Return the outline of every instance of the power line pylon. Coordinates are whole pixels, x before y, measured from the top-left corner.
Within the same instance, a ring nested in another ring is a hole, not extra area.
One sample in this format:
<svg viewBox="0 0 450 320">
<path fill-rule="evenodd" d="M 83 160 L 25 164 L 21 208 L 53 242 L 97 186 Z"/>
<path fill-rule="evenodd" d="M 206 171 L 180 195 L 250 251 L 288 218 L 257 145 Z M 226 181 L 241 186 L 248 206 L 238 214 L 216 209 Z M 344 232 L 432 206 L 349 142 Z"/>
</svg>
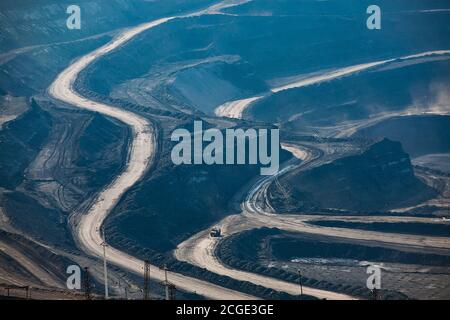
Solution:
<svg viewBox="0 0 450 320">
<path fill-rule="evenodd" d="M 144 263 L 144 291 L 143 289 L 144 296 L 144 300 L 149 300 L 150 298 L 150 262 L 147 260 L 145 260 Z"/>
<path fill-rule="evenodd" d="M 104 225 L 102 228 L 102 231 L 103 241 L 101 245 L 103 248 L 103 258 L 104 276 L 104 282 L 105 292 L 104 294 L 105 300 L 109 300 L 108 283 L 107 265 L 106 254 L 106 249 L 107 245 L 105 235 Z"/>
<path fill-rule="evenodd" d="M 375 289 L 371 290 L 372 300 L 380 300 L 380 296 L 379 291 L 377 288 L 373 288 Z"/>
<path fill-rule="evenodd" d="M 176 286 L 172 284 L 168 284 L 169 292 L 169 300 L 176 300 Z"/>
<path fill-rule="evenodd" d="M 84 285 L 84 291 L 86 300 L 90 300 L 91 298 L 90 293 L 91 295 L 91 287 L 90 280 L 89 269 L 90 268 L 86 267 L 84 269 L 84 277 L 83 281 Z"/>
<path fill-rule="evenodd" d="M 301 271 L 302 270 L 298 269 L 299 282 L 300 288 L 300 299 L 303 299 L 303 289 L 302 276 Z"/>
<path fill-rule="evenodd" d="M 164 283 L 165 287 L 166 300 L 170 300 L 169 284 L 168 279 L 167 271 L 168 271 L 167 265 L 164 265 L 163 268 L 165 275 L 165 279 Z"/>
<path fill-rule="evenodd" d="M 174 300 L 175 298 L 176 287 L 168 281 L 168 269 L 166 264 L 165 264 L 159 269 L 164 270 L 165 275 L 165 279 L 163 283 L 163 284 L 165 287 L 165 294 L 166 300 Z"/>
</svg>

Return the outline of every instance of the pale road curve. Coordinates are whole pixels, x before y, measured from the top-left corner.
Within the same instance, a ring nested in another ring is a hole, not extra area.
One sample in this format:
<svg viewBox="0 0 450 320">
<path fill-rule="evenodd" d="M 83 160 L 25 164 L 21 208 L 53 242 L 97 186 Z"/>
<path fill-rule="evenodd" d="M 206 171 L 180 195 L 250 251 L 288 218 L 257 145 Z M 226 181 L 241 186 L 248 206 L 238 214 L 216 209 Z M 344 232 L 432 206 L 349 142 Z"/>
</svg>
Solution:
<svg viewBox="0 0 450 320">
<path fill-rule="evenodd" d="M 308 224 L 307 221 L 316 220 L 317 216 L 297 215 L 287 214 L 279 215 L 274 213 L 274 210 L 268 210 L 258 205 L 261 199 L 267 199 L 267 189 L 275 178 L 274 176 L 269 178 L 263 178 L 257 183 L 253 187 L 247 196 L 242 206 L 243 215 L 247 217 L 251 220 L 259 220 L 262 225 L 276 227 L 283 230 L 290 231 L 294 231 L 322 235 L 333 236 L 341 238 L 356 239 L 401 245 L 406 245 L 412 247 L 426 247 L 438 250 L 446 250 L 450 249 L 450 239 L 446 237 L 423 236 L 415 235 L 399 234 L 360 230 L 326 227 L 321 227 Z M 375 222 L 398 222 L 405 221 L 412 222 L 441 223 L 442 221 L 432 218 L 410 217 L 363 217 L 364 220 Z M 289 166 L 280 171 L 278 176 L 282 175 L 294 168 L 305 167 L 314 162 L 320 160 L 320 156 L 315 156 L 305 147 L 298 147 L 308 155 L 299 166 Z M 332 220 L 337 218 L 332 216 L 327 218 L 324 214 L 324 216 L 319 216 L 323 220 Z M 361 221 L 361 217 L 355 217 L 353 221 Z M 268 203 L 263 203 L 266 207 Z M 345 218 L 349 221 L 349 216 Z"/>
<path fill-rule="evenodd" d="M 251 282 L 262 286 L 293 295 L 299 295 L 299 284 L 281 280 L 271 277 L 235 269 L 227 266 L 218 259 L 215 254 L 216 247 L 221 239 L 219 238 L 213 238 L 209 236 L 209 230 L 205 230 L 193 236 L 177 246 L 174 255 L 178 260 L 185 261 L 219 274 L 226 275 L 235 279 Z M 291 165 L 281 169 L 276 176 L 265 177 L 253 186 L 247 197 L 247 199 L 242 205 L 242 214 L 229 216 L 220 221 L 215 225 L 221 228 L 223 235 L 227 237 L 233 234 L 246 230 L 263 227 L 275 227 L 280 224 L 269 221 L 263 221 L 257 213 L 254 217 L 249 217 L 245 205 L 257 192 L 265 183 L 273 180 L 277 176 L 283 174 L 291 169 Z M 306 295 L 311 295 L 320 299 L 341 300 L 351 300 L 355 298 L 345 294 L 303 286 L 303 293 Z M 292 149 L 292 146 L 284 146 L 284 148 Z M 300 151 L 297 156 L 302 154 Z"/>
<path fill-rule="evenodd" d="M 206 14 L 219 14 L 218 10 L 247 1 L 224 1 L 219 4 L 192 14 L 184 16 L 163 18 L 128 29 L 121 33 L 110 42 L 94 51 L 80 58 L 60 73 L 48 89 L 49 95 L 56 99 L 77 107 L 99 113 L 116 119 L 128 125 L 132 130 L 133 137 L 131 141 L 127 165 L 122 173 L 106 188 L 98 195 L 96 200 L 88 212 L 81 217 L 76 229 L 76 234 L 80 244 L 87 253 L 95 256 L 102 257 L 102 246 L 103 240 L 100 232 L 100 228 L 108 214 L 115 206 L 125 192 L 144 176 L 154 157 L 156 143 L 153 128 L 148 120 L 134 113 L 105 104 L 87 99 L 76 92 L 73 85 L 79 73 L 95 60 L 121 46 L 140 33 L 165 23 L 176 18 Z M 187 291 L 196 293 L 211 299 L 237 299 L 241 300 L 256 299 L 256 297 L 225 288 L 194 278 L 170 272 L 170 281 L 179 288 Z M 108 246 L 107 251 L 108 262 L 135 273 L 142 275 L 144 262 L 115 248 Z M 155 266 L 151 266 L 151 278 L 158 280 L 164 280 L 164 273 Z"/>
<path fill-rule="evenodd" d="M 223 232 L 226 237 L 236 233 L 261 227 L 275 227 L 283 230 L 344 238 L 357 239 L 417 247 L 429 247 L 438 250 L 450 250 L 450 242 L 448 238 L 442 237 L 428 237 L 346 229 L 315 226 L 307 223 L 308 220 L 317 219 L 328 220 L 327 216 L 313 217 L 302 215 L 278 215 L 258 206 L 258 199 L 266 199 L 267 189 L 275 178 L 298 166 L 290 165 L 281 170 L 276 176 L 262 178 L 253 186 L 241 207 L 242 213 L 238 215 L 227 217 L 216 224 Z M 284 281 L 232 268 L 225 265 L 216 257 L 215 252 L 217 245 L 220 240 L 209 237 L 209 232 L 206 230 L 195 235 L 180 244 L 174 252 L 174 256 L 179 260 L 188 262 L 220 274 L 224 274 L 237 279 L 247 279 L 254 283 L 292 294 L 298 294 L 298 286 Z M 441 50 L 421 53 L 398 58 L 347 67 L 329 72 L 320 72 L 283 86 L 271 89 L 272 93 L 303 87 L 339 78 L 393 62 L 419 58 L 450 54 L 450 50 Z M 246 108 L 254 102 L 264 98 L 267 94 L 230 102 L 224 104 L 215 109 L 216 116 L 241 119 Z M 351 123 L 335 132 L 332 136 L 348 137 L 358 129 L 396 115 L 409 115 L 415 113 L 409 109 L 403 113 L 383 115 L 363 122 Z M 290 152 L 297 158 L 303 161 L 302 166 L 306 166 L 317 159 L 312 154 L 308 148 L 287 144 L 282 144 L 282 148 Z M 350 296 L 327 291 L 304 287 L 304 292 L 319 298 L 336 299 L 353 299 Z M 362 217 L 360 219 L 368 218 L 372 221 L 379 221 L 394 222 L 405 221 L 405 218 L 391 217 L 382 218 Z M 437 223 L 436 219 L 426 218 L 407 218 L 408 221 Z M 264 205 L 270 208 L 270 204 L 264 200 Z M 426 112 L 440 114 L 441 109 L 436 112 Z M 354 218 L 346 217 L 350 220 L 359 220 Z"/>
<path fill-rule="evenodd" d="M 333 236 L 341 238 L 356 239 L 420 248 L 427 247 L 437 250 L 450 250 L 450 242 L 448 238 L 440 237 L 428 237 L 377 232 L 339 228 L 321 227 L 309 224 L 308 221 L 315 220 L 333 220 L 337 217 L 323 215 L 319 216 L 297 215 L 279 215 L 266 212 L 265 208 L 258 207 L 258 199 L 266 199 L 266 190 L 277 176 L 261 178 L 251 189 L 241 207 L 242 213 L 226 217 L 215 225 L 221 228 L 224 238 L 240 232 L 263 227 L 272 227 L 291 232 L 300 232 L 318 235 Z M 249 281 L 270 288 L 292 294 L 298 294 L 298 284 L 291 283 L 270 277 L 232 268 L 222 263 L 215 254 L 216 247 L 223 238 L 210 238 L 208 229 L 195 235 L 181 243 L 174 252 L 174 256 L 179 260 L 188 262 L 216 273 L 226 275 L 236 279 Z M 415 217 L 378 217 L 368 216 L 354 217 L 338 217 L 346 221 L 399 222 L 441 223 L 439 219 Z M 355 299 L 348 295 L 303 286 L 304 294 L 311 295 L 321 299 L 344 300 Z M 291 151 L 299 158 L 303 160 L 302 166 L 307 166 L 318 159 L 306 148 L 301 148 L 297 151 L 293 151 L 294 145 L 282 145 L 284 149 Z M 288 165 L 279 172 L 278 176 L 298 167 L 294 165 Z M 267 201 L 263 205 L 268 206 Z"/>
<path fill-rule="evenodd" d="M 239 100 L 228 102 L 216 108 L 215 113 L 217 116 L 230 118 L 241 119 L 245 110 L 253 103 L 265 97 L 271 93 L 278 93 L 282 91 L 305 87 L 340 78 L 385 65 L 392 62 L 444 55 L 450 55 L 450 50 L 437 50 L 411 55 L 405 56 L 394 59 L 390 59 L 351 66 L 346 67 L 329 71 L 322 71 L 310 75 L 306 75 L 300 79 L 278 87 L 271 88 L 269 93 Z M 426 60 L 422 60 L 421 63 L 426 62 Z"/>
<path fill-rule="evenodd" d="M 114 180 L 112 184 L 100 193 L 95 203 L 81 219 L 77 227 L 77 232 L 80 243 L 88 253 L 99 256 L 102 254 L 101 245 L 103 241 L 99 231 L 101 225 L 109 212 L 113 209 L 120 197 L 144 175 L 153 158 L 155 149 L 155 138 L 153 129 L 146 119 L 130 112 L 104 104 L 89 100 L 74 91 L 73 84 L 80 72 L 96 59 L 119 47 L 137 35 L 144 31 L 165 23 L 176 18 L 206 14 L 220 14 L 220 9 L 246 2 L 242 1 L 225 1 L 220 4 L 190 15 L 164 18 L 160 19 L 126 30 L 109 43 L 76 61 L 59 75 L 49 89 L 49 94 L 55 98 L 81 108 L 100 113 L 117 119 L 132 127 L 133 137 L 129 153 L 129 160 L 124 172 Z M 255 297 L 217 286 L 204 281 L 171 272 L 171 282 L 184 290 L 197 293 L 213 299 L 250 299 Z M 143 261 L 109 246 L 107 254 L 110 263 L 142 275 Z M 298 287 L 290 283 L 249 273 L 242 277 L 234 277 L 242 280 L 264 285 L 271 288 L 293 294 L 298 294 Z M 352 297 L 310 288 L 305 288 L 305 293 L 321 297 L 335 299 L 348 299 Z M 316 79 L 320 81 L 324 81 L 359 71 L 360 70 L 342 70 L 333 73 L 329 79 Z M 261 97 L 256 97 L 237 104 L 242 111 L 238 112 L 239 117 L 248 105 Z M 151 274 L 152 278 L 159 280 L 163 280 L 164 275 L 157 267 L 153 266 Z M 219 268 L 216 273 L 228 274 L 222 270 L 222 265 L 218 262 Z M 212 268 L 217 265 L 212 261 Z M 212 252 L 205 257 L 213 256 Z M 304 83 L 303 86 L 312 84 Z"/>
</svg>

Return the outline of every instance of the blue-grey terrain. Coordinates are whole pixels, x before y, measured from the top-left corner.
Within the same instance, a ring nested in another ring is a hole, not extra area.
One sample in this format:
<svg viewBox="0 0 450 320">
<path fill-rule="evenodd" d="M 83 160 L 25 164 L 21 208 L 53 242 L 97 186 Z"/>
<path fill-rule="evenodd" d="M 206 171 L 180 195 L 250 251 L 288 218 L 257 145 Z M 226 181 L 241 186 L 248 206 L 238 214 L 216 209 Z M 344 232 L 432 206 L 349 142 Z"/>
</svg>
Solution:
<svg viewBox="0 0 450 320">
<path fill-rule="evenodd" d="M 3 0 L 0 4 L 0 248 L 0 297 L 9 294 L 21 298 L 23 286 L 29 286 L 35 299 L 83 299 L 86 288 L 68 290 L 66 268 L 71 265 L 90 268 L 93 298 L 102 299 L 104 275 L 102 257 L 95 251 L 101 247 L 85 237 L 86 220 L 95 216 L 95 208 L 115 186 L 133 165 L 133 151 L 138 138 L 136 127 L 102 108 L 91 109 L 99 105 L 144 119 L 154 147 L 142 175 L 127 187 L 101 220 L 94 220 L 89 233 L 107 243 L 110 298 L 142 299 L 143 260 L 151 262 L 151 298 L 165 298 L 158 267 L 167 266 L 171 283 L 177 288 L 177 298 L 192 299 L 238 298 L 289 299 L 450 299 L 450 3 L 445 0 L 379 0 L 380 29 L 368 29 L 371 1 L 361 0 L 75 0 Z M 267 177 L 260 175 L 260 165 L 175 165 L 171 158 L 173 130 L 184 128 L 192 132 L 195 121 L 202 120 L 204 129 L 280 129 L 280 173 Z M 66 92 L 54 89 L 68 70 L 90 55 L 94 58 L 76 73 Z M 81 29 L 68 29 L 66 7 L 75 4 L 81 9 Z M 382 286 L 374 291 L 366 286 L 368 265 L 381 269 Z M 115 42 L 151 20 L 159 22 L 133 34 L 128 41 L 115 46 Z M 94 51 L 108 45 L 115 47 L 104 54 Z M 305 288 L 300 298 L 297 287 L 300 280 Z M 213 234 L 220 227 L 220 238 Z"/>
</svg>

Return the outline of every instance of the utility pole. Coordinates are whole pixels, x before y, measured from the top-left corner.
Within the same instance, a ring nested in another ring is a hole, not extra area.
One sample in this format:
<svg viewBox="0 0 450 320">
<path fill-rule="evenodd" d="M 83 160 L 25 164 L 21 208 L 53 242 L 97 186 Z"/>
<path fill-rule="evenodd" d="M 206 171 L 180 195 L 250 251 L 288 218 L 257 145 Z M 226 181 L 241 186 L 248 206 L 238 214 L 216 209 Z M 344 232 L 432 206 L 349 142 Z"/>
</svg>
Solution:
<svg viewBox="0 0 450 320">
<path fill-rule="evenodd" d="M 170 300 L 170 296 L 169 287 L 167 271 L 168 271 L 167 265 L 164 265 L 163 267 L 165 274 L 165 286 L 166 300 Z"/>
<path fill-rule="evenodd" d="M 84 269 L 84 286 L 85 296 L 86 300 L 90 300 L 91 299 L 90 295 L 91 291 L 90 278 L 89 273 L 89 269 L 90 268 L 86 267 Z"/>
<path fill-rule="evenodd" d="M 379 293 L 377 288 L 373 288 L 375 289 L 371 290 L 372 298 L 374 300 L 379 300 Z"/>
<path fill-rule="evenodd" d="M 150 296 L 150 262 L 147 260 L 145 260 L 144 263 L 144 291 L 143 289 L 144 296 L 144 300 L 149 300 Z"/>
<path fill-rule="evenodd" d="M 106 301 L 107 300 L 109 299 L 108 288 L 108 283 L 107 268 L 106 253 L 106 249 L 107 245 L 105 236 L 104 225 L 102 228 L 103 241 L 101 245 L 103 248 L 103 258 L 104 276 L 104 283 L 105 291 L 104 295 Z"/>
<path fill-rule="evenodd" d="M 175 285 L 171 284 L 169 284 L 169 300 L 176 300 L 176 289 Z"/>
<path fill-rule="evenodd" d="M 169 283 L 168 280 L 168 269 L 166 264 L 165 264 L 159 269 L 164 270 L 165 274 L 165 282 L 164 280 L 165 292 L 166 300 L 171 300 L 175 295 L 175 286 Z"/>
<path fill-rule="evenodd" d="M 303 291 L 302 280 L 302 276 L 301 271 L 302 270 L 298 269 L 299 280 L 300 290 L 300 297 L 303 298 Z"/>
<path fill-rule="evenodd" d="M 448 214 L 448 218 L 450 218 L 450 205 L 448 205 L 447 208 Z"/>
</svg>

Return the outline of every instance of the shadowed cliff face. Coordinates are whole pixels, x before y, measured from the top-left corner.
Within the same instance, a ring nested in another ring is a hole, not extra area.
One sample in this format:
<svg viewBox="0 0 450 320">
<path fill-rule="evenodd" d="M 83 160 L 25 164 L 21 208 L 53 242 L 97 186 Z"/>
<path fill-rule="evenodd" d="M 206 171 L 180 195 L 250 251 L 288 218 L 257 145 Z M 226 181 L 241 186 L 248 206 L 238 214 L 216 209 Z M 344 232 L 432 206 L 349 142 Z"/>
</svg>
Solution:
<svg viewBox="0 0 450 320">
<path fill-rule="evenodd" d="M 48 135 L 51 125 L 51 119 L 48 113 L 41 110 L 37 104 L 33 102 L 30 109 L 14 121 L 6 124 L 4 130 L 0 131 L 0 187 L 9 188 L 14 188 L 22 182 L 25 169 L 31 162 L 38 153 Z"/>
<path fill-rule="evenodd" d="M 323 208 L 335 208 L 362 211 L 368 211 L 383 210 L 412 205 L 434 196 L 437 193 L 415 177 L 409 156 L 404 152 L 400 143 L 385 139 L 372 145 L 359 155 L 341 158 L 331 163 L 298 174 L 289 178 L 289 183 L 294 187 L 293 194 L 298 204 L 302 209 Z"/>
</svg>

